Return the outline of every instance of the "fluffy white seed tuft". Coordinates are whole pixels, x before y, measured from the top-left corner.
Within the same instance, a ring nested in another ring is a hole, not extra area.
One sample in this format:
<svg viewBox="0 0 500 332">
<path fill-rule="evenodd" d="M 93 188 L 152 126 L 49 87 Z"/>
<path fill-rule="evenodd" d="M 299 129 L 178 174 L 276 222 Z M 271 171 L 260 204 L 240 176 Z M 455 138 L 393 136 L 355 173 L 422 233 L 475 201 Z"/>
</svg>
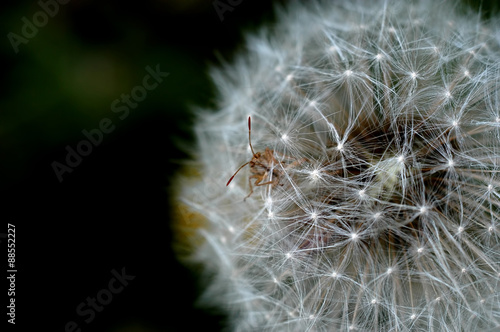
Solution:
<svg viewBox="0 0 500 332">
<path fill-rule="evenodd" d="M 219 93 L 218 112 L 200 112 L 195 132 L 199 143 L 195 155 L 199 177 L 183 177 L 179 202 L 193 214 L 203 216 L 205 222 L 197 222 L 193 260 L 205 266 L 210 284 L 203 299 L 207 305 L 217 305 L 228 312 L 231 331 L 491 331 L 500 324 L 500 190 L 500 27 L 497 20 L 481 21 L 476 13 L 459 12 L 456 1 L 326 1 L 316 0 L 300 4 L 297 0 L 279 12 L 277 24 L 248 39 L 247 49 L 232 65 L 212 71 Z M 240 165 L 244 165 L 228 186 L 224 185 Z M 252 151 L 248 135 L 250 120 Z"/>
</svg>

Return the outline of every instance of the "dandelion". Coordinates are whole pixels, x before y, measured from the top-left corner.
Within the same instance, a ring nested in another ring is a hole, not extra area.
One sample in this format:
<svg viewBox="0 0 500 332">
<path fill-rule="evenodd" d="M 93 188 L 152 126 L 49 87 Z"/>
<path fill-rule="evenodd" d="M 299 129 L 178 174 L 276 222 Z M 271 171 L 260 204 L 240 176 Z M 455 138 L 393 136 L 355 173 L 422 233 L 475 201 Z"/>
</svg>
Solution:
<svg viewBox="0 0 500 332">
<path fill-rule="evenodd" d="M 198 145 L 194 152 L 196 176 L 184 176 L 179 179 L 178 205 L 186 219 L 180 227 L 191 228 L 191 261 L 205 266 L 207 286 L 202 302 L 228 311 L 230 331 L 489 331 L 500 326 L 500 190 L 500 38 L 498 21 L 481 21 L 476 14 L 457 12 L 457 2 L 424 0 L 412 2 L 398 0 L 332 3 L 318 0 L 305 4 L 293 3 L 279 12 L 277 24 L 248 39 L 246 51 L 230 66 L 212 71 L 220 99 L 218 112 L 201 111 L 195 129 Z"/>
</svg>

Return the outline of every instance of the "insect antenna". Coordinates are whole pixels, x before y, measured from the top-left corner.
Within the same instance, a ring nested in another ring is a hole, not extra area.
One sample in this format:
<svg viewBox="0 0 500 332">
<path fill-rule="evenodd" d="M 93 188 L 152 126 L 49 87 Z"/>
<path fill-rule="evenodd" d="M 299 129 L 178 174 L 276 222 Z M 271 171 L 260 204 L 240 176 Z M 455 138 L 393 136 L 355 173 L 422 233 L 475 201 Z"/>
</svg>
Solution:
<svg viewBox="0 0 500 332">
<path fill-rule="evenodd" d="M 250 163 L 250 161 L 240 166 L 238 169 L 229 180 L 226 185 L 227 186 L 229 185 L 237 173 L 245 166 Z"/>
<path fill-rule="evenodd" d="M 251 141 L 251 118 L 249 115 L 248 120 L 248 129 L 249 141 L 249 145 L 251 149 L 252 153 L 254 157 L 258 157 L 255 153 L 252 146 Z M 235 176 L 244 166 L 248 165 L 251 161 L 248 162 L 240 166 L 238 169 L 229 180 L 226 185 L 227 186 L 229 185 Z"/>
<path fill-rule="evenodd" d="M 251 149 L 253 156 L 255 157 L 256 155 L 253 149 L 251 142 L 251 118 L 249 115 L 248 120 L 248 124 L 249 132 L 248 130 L 249 140 L 249 145 Z"/>
</svg>

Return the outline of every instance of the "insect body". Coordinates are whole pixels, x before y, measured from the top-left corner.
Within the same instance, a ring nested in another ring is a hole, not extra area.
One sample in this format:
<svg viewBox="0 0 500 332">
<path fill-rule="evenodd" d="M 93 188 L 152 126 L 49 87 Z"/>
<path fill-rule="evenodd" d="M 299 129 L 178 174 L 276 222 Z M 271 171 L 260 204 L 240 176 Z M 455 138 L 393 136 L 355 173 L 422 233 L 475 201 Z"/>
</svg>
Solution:
<svg viewBox="0 0 500 332">
<path fill-rule="evenodd" d="M 271 184 L 275 185 L 279 183 L 279 178 L 280 172 L 273 167 L 279 163 L 274 156 L 274 151 L 266 147 L 265 152 L 254 152 L 251 142 L 251 118 L 249 115 L 248 121 L 249 145 L 253 155 L 252 159 L 238 168 L 238 169 L 229 180 L 225 186 L 229 185 L 235 176 L 241 169 L 247 165 L 249 165 L 252 174 L 249 178 L 250 192 L 244 199 L 248 198 L 253 192 L 252 179 L 255 179 L 254 186 L 262 186 Z M 272 180 L 264 182 L 263 181 L 269 177 L 270 173 L 272 173 Z"/>
</svg>

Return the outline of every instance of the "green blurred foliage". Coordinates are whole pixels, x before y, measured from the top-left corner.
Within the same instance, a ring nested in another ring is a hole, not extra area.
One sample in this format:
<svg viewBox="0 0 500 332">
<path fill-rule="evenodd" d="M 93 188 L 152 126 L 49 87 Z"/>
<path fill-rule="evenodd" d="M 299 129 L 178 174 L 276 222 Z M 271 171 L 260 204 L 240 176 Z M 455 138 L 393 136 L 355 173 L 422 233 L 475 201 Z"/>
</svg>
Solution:
<svg viewBox="0 0 500 332">
<path fill-rule="evenodd" d="M 101 118 L 110 117 L 120 131 L 130 130 L 136 121 L 161 113 L 169 125 L 165 129 L 173 140 L 164 143 L 166 149 L 176 149 L 175 140 L 189 140 L 193 105 L 210 105 L 213 88 L 207 75 L 207 64 L 215 62 L 215 50 L 227 55 L 240 39 L 241 17 L 246 17 L 246 25 L 256 12 L 270 9 L 270 1 L 264 6 L 255 6 L 248 14 L 243 5 L 227 13 L 228 18 L 221 23 L 210 1 L 148 1 L 141 3 L 82 1 L 75 0 L 59 7 L 57 14 L 49 20 L 27 44 L 20 44 L 17 54 L 6 36 L 0 44 L 1 57 L 7 65 L 2 77 L 3 88 L 0 94 L 0 150 L 2 162 L 0 168 L 2 179 L 8 181 L 21 178 L 30 172 L 30 165 L 47 154 L 64 155 L 65 144 L 74 145 L 83 138 L 81 130 L 97 128 Z M 111 104 L 123 94 L 129 94 L 132 88 L 142 84 L 146 65 L 154 68 L 157 64 L 170 75 L 139 104 L 124 121 L 117 120 L 117 115 L 111 112 Z M 15 33 L 22 36 L 23 16 L 31 21 L 34 14 L 42 9 L 36 2 L 21 2 L 0 12 L 1 31 Z"/>
</svg>

